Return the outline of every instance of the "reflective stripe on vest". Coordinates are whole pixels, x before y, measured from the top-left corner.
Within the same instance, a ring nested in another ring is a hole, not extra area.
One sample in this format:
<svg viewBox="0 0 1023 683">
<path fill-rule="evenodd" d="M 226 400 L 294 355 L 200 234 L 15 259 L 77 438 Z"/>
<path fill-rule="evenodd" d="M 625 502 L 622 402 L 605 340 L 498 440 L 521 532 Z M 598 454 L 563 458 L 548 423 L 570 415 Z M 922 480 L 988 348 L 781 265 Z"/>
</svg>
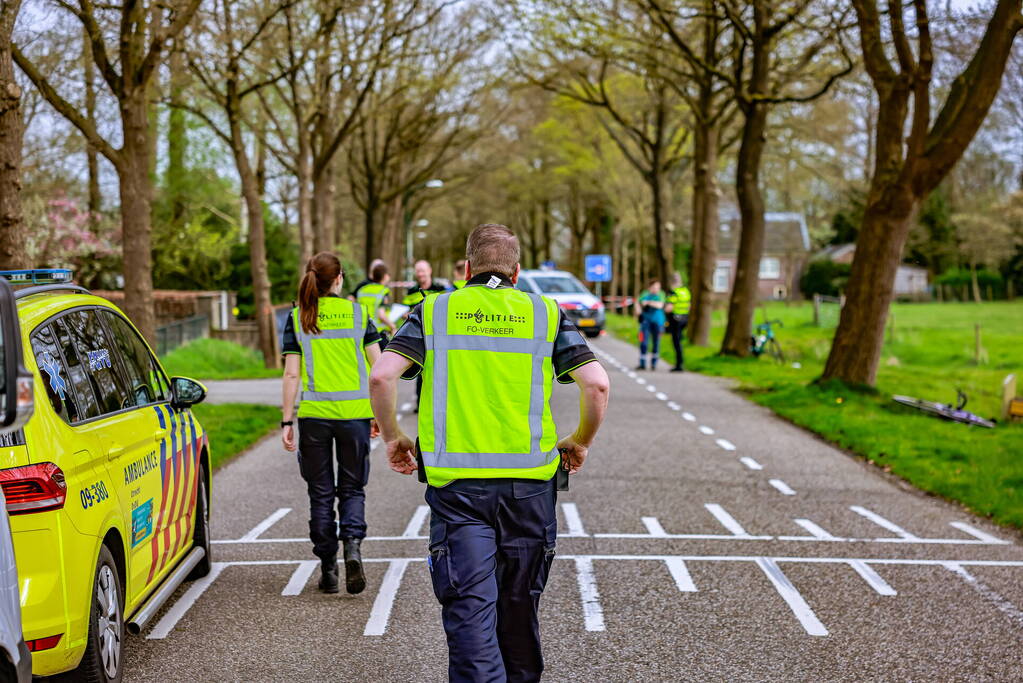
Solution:
<svg viewBox="0 0 1023 683">
<path fill-rule="evenodd" d="M 358 304 L 368 307 L 372 321 L 379 326 L 380 320 L 379 321 L 378 311 L 389 291 L 386 286 L 375 283 L 371 283 L 360 288 L 356 297 Z"/>
<path fill-rule="evenodd" d="M 306 373 L 306 386 L 301 393 L 301 401 L 344 401 L 369 399 L 368 374 L 366 370 L 365 352 L 360 349 L 361 341 L 365 335 L 362 306 L 352 304 L 353 327 L 349 329 L 322 330 L 317 334 L 306 333 L 302 328 L 300 321 L 296 320 L 295 332 L 302 349 Z M 312 340 L 341 339 L 354 338 L 360 383 L 358 390 L 327 392 L 315 391 L 315 364 L 312 344 Z"/>
<path fill-rule="evenodd" d="M 534 294 L 526 294 L 532 302 L 533 314 L 533 338 L 507 338 L 478 335 L 448 334 L 448 309 L 452 292 L 437 296 L 430 317 L 433 327 L 432 334 L 425 334 L 426 349 L 433 352 L 432 383 L 432 403 L 433 451 L 422 450 L 423 463 L 427 467 L 454 469 L 526 469 L 546 466 L 556 457 L 557 449 L 544 451 L 541 447 L 544 426 L 545 404 L 544 362 L 553 356 L 553 342 L 548 339 L 548 308 L 543 298 Z M 528 453 L 461 453 L 447 451 L 448 411 L 448 355 L 449 351 L 471 351 L 528 354 L 531 358 L 531 372 L 528 419 L 530 449 Z"/>
</svg>

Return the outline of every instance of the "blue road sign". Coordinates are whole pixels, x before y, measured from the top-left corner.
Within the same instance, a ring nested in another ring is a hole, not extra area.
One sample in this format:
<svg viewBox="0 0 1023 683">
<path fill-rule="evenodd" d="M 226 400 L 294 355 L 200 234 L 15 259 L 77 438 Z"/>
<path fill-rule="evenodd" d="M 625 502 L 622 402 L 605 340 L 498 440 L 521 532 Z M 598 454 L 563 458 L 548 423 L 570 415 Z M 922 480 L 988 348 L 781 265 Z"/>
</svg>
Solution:
<svg viewBox="0 0 1023 683">
<path fill-rule="evenodd" d="M 610 255 L 586 255 L 585 260 L 585 277 L 588 282 L 607 282 L 611 280 L 612 272 L 612 260 Z"/>
</svg>

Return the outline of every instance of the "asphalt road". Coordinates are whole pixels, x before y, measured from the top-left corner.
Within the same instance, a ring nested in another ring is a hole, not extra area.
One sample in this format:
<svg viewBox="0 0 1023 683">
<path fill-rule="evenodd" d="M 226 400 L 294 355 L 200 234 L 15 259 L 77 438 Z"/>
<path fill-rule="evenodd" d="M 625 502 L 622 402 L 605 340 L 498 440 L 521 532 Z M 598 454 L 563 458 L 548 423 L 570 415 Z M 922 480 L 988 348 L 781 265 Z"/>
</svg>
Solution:
<svg viewBox="0 0 1023 683">
<path fill-rule="evenodd" d="M 948 503 L 925 496 L 774 416 L 730 391 L 727 382 L 692 374 L 632 373 L 636 351 L 613 338 L 595 344 L 612 379 L 610 414 L 586 465 L 559 500 L 558 558 L 541 604 L 547 680 L 613 681 L 878 680 L 1022 680 L 1023 668 L 1023 535 L 993 526 Z M 317 568 L 307 536 L 307 502 L 295 459 L 272 437 L 214 475 L 214 575 L 184 586 L 142 636 L 128 639 L 126 681 L 202 680 L 439 681 L 446 677 L 446 643 L 425 563 L 427 523 L 422 484 L 389 471 L 377 447 L 368 491 L 367 590 L 358 596 L 325 596 L 316 591 Z M 576 388 L 557 386 L 554 397 L 556 419 L 564 432 L 574 427 L 578 401 Z M 238 383 L 237 395 L 254 401 L 256 384 Z M 279 391 L 273 382 L 260 384 L 272 403 Z M 399 404 L 409 401 L 412 385 L 404 383 Z M 408 431 L 415 429 L 414 414 L 401 420 Z M 212 387 L 211 400 L 227 395 Z"/>
</svg>

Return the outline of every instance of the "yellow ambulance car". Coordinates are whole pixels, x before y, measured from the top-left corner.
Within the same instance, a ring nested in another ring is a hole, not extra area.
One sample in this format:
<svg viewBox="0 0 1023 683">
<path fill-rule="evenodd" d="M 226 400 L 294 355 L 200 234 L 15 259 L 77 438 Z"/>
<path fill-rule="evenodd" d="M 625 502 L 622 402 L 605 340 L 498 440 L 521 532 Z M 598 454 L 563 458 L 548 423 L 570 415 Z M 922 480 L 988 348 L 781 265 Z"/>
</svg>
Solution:
<svg viewBox="0 0 1023 683">
<path fill-rule="evenodd" d="M 19 583 L 24 637 L 32 654 L 33 674 L 44 675 L 73 671 L 72 677 L 93 681 L 118 681 L 123 670 L 122 645 L 126 630 L 137 633 L 184 580 L 205 575 L 210 569 L 209 503 L 210 477 L 208 437 L 189 409 L 205 397 L 205 387 L 191 379 L 168 376 L 135 327 L 116 306 L 71 283 L 70 270 L 0 271 L 13 284 L 32 284 L 15 293 L 27 367 L 35 379 L 35 417 L 21 430 L 0 436 L 0 480 L 12 528 Z"/>
</svg>

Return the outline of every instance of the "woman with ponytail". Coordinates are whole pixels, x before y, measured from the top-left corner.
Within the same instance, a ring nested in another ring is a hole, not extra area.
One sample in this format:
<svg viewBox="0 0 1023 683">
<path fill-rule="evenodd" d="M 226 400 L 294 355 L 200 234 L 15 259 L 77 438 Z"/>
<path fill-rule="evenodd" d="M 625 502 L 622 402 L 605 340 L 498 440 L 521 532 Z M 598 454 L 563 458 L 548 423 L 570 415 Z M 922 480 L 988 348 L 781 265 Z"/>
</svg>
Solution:
<svg viewBox="0 0 1023 683">
<path fill-rule="evenodd" d="M 368 480 L 371 431 L 375 431 L 369 399 L 368 380 L 370 369 L 379 356 L 379 335 L 366 308 L 340 296 L 344 276 L 338 257 L 325 251 L 311 257 L 299 287 L 299 303 L 285 325 L 282 348 L 285 358 L 282 416 L 282 441 L 287 451 L 296 451 L 294 424 L 296 397 L 298 401 L 298 463 L 310 497 L 310 532 L 314 553 L 321 561 L 320 591 L 337 594 L 339 585 L 337 557 L 339 540 L 343 543 L 347 592 L 358 593 L 366 587 L 359 546 L 366 533 L 364 488 Z M 335 524 L 334 500 L 338 501 L 339 524 Z"/>
</svg>

